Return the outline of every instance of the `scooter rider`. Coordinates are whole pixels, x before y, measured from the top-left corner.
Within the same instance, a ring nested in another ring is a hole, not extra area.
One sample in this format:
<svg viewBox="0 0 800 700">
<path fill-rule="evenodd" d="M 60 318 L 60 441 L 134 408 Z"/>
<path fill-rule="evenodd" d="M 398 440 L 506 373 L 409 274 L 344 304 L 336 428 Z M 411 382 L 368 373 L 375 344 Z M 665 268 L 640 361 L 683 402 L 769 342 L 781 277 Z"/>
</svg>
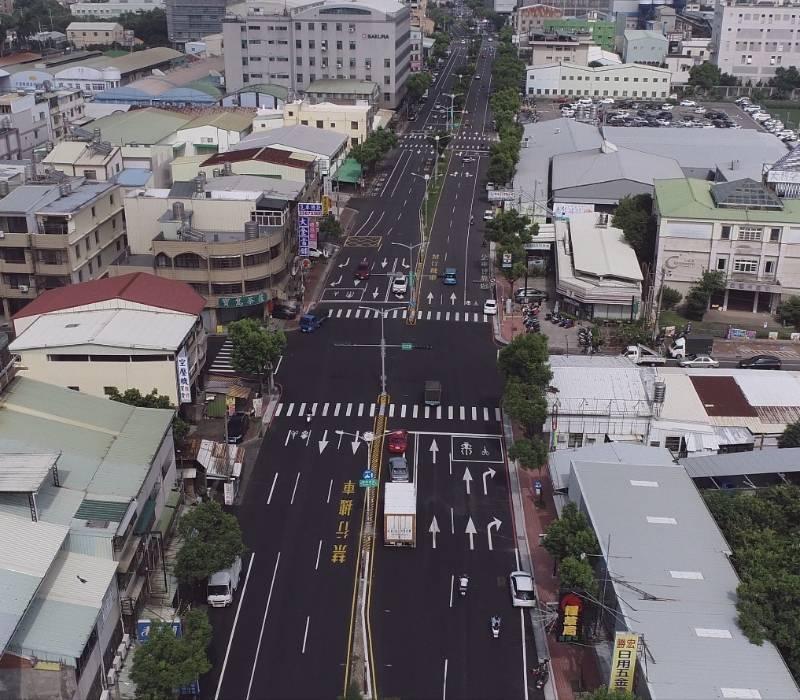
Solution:
<svg viewBox="0 0 800 700">
<path fill-rule="evenodd" d="M 467 591 L 468 585 L 469 580 L 467 574 L 462 574 L 459 578 L 459 591 L 461 596 L 465 596 Z"/>
<path fill-rule="evenodd" d="M 492 616 L 490 623 L 492 634 L 494 638 L 498 638 L 500 633 L 501 620 L 500 616 Z"/>
</svg>

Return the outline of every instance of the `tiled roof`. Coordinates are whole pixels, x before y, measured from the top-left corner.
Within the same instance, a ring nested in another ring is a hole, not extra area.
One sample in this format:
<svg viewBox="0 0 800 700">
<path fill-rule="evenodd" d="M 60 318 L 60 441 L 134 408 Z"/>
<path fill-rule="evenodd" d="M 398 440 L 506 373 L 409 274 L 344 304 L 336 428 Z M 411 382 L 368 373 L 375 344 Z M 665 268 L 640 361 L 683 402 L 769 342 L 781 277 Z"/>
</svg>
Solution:
<svg viewBox="0 0 800 700">
<path fill-rule="evenodd" d="M 113 299 L 120 299 L 164 309 L 191 314 L 199 314 L 205 305 L 204 299 L 187 284 L 158 277 L 145 273 L 132 273 L 125 275 L 95 280 L 46 291 L 17 313 L 13 318 L 22 318 L 96 303 Z"/>
</svg>

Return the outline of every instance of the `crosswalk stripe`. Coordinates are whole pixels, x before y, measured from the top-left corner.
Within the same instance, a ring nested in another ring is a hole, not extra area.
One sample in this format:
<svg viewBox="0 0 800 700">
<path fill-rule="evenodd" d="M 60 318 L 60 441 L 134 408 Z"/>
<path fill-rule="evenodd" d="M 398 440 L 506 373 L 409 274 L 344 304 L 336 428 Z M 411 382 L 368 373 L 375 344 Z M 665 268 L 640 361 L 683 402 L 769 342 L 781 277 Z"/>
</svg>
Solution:
<svg viewBox="0 0 800 700">
<path fill-rule="evenodd" d="M 355 318 L 359 318 L 361 310 L 360 309 L 356 309 L 355 314 Z"/>
<path fill-rule="evenodd" d="M 412 418 L 416 419 L 418 416 L 418 406 L 416 405 L 413 406 L 412 414 Z"/>
<path fill-rule="evenodd" d="M 448 406 L 448 419 L 451 420 L 453 419 L 453 406 Z"/>
<path fill-rule="evenodd" d="M 327 416 L 328 411 L 330 403 L 326 403 L 323 405 L 322 412 L 321 416 Z"/>
<path fill-rule="evenodd" d="M 405 418 L 406 414 L 406 406 L 404 403 L 401 407 L 401 411 L 400 416 L 401 418 Z"/>
<path fill-rule="evenodd" d="M 317 411 L 318 404 L 316 403 L 315 403 L 312 405 L 311 412 L 312 415 L 316 415 Z"/>
<path fill-rule="evenodd" d="M 397 318 L 398 309 L 394 309 L 392 312 L 391 318 Z"/>
<path fill-rule="evenodd" d="M 450 313 L 448 310 L 445 315 L 445 320 L 448 321 L 450 320 Z"/>
<path fill-rule="evenodd" d="M 465 407 L 461 406 L 459 410 L 459 418 L 460 420 L 464 420 L 465 418 Z"/>
<path fill-rule="evenodd" d="M 437 311 L 436 314 L 436 319 L 437 321 L 441 319 L 441 312 Z"/>
<path fill-rule="evenodd" d="M 441 406 L 437 406 L 436 409 L 436 418 L 441 420 L 442 408 Z"/>
<path fill-rule="evenodd" d="M 483 419 L 484 421 L 488 421 L 489 419 L 489 412 L 488 408 L 484 407 L 483 410 Z"/>
<path fill-rule="evenodd" d="M 370 417 L 374 417 L 376 409 L 376 405 L 373 403 L 371 404 L 370 405 Z"/>
<path fill-rule="evenodd" d="M 293 414 L 294 408 L 294 403 L 290 403 L 287 409 L 286 416 L 289 417 Z"/>
<path fill-rule="evenodd" d="M 328 318 L 332 317 L 333 315 L 333 309 L 329 309 L 328 312 Z"/>
<path fill-rule="evenodd" d="M 430 408 L 429 406 L 425 406 L 424 411 L 424 418 L 427 419 L 430 417 Z"/>
<path fill-rule="evenodd" d="M 336 314 L 337 319 L 338 318 L 342 318 L 341 317 L 343 313 L 343 309 L 339 309 Z"/>
<path fill-rule="evenodd" d="M 405 319 L 407 318 L 407 310 L 404 309 L 402 312 L 402 318 Z"/>
<path fill-rule="evenodd" d="M 274 413 L 275 418 L 280 416 L 284 406 L 282 403 L 279 403 L 276 408 L 275 415 Z"/>
<path fill-rule="evenodd" d="M 352 312 L 352 309 L 348 309 L 347 308 L 345 317 L 348 318 L 349 318 Z"/>
<path fill-rule="evenodd" d="M 351 414 L 353 405 L 351 404 L 353 403 L 349 403 L 347 404 L 346 413 L 346 417 L 349 417 Z"/>
<path fill-rule="evenodd" d="M 471 414 L 472 420 L 477 420 L 477 409 L 476 407 L 472 407 L 471 410 Z"/>
<path fill-rule="evenodd" d="M 341 403 L 336 403 L 335 407 L 334 408 L 334 416 L 337 417 L 338 417 L 340 411 L 341 405 Z"/>
<path fill-rule="evenodd" d="M 500 410 L 499 408 L 495 408 L 495 420 L 499 422 L 501 419 L 501 415 Z"/>
<path fill-rule="evenodd" d="M 395 407 L 395 405 L 394 404 L 390 404 L 389 407 L 389 418 L 394 417 Z"/>
<path fill-rule="evenodd" d="M 460 314 L 459 312 L 455 312 L 455 321 L 458 322 L 460 318 Z"/>
<path fill-rule="evenodd" d="M 364 404 L 362 403 L 360 403 L 358 409 L 358 417 L 362 417 L 363 416 Z"/>
<path fill-rule="evenodd" d="M 306 403 L 301 403 L 298 413 L 299 416 L 303 416 L 305 411 Z"/>
</svg>

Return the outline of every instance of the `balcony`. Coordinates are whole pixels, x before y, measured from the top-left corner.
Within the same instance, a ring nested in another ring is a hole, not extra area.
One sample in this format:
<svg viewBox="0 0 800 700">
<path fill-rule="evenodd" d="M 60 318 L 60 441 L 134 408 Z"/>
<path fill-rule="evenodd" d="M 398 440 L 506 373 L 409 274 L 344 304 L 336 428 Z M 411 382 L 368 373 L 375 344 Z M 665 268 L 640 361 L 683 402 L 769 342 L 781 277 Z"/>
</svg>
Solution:
<svg viewBox="0 0 800 700">
<path fill-rule="evenodd" d="M 772 273 L 766 274 L 734 272 L 728 275 L 726 279 L 726 288 L 735 290 L 754 291 L 776 293 L 780 293 L 783 291 L 776 274 Z"/>
</svg>

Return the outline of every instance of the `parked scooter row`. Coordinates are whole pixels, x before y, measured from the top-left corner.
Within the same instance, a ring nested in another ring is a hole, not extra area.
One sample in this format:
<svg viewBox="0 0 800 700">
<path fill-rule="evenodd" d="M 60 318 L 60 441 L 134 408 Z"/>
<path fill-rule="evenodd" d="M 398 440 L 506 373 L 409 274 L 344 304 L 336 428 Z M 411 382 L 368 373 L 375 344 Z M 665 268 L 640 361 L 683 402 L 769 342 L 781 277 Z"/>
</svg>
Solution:
<svg viewBox="0 0 800 700">
<path fill-rule="evenodd" d="M 547 682 L 549 678 L 549 670 L 548 661 L 544 659 L 536 668 L 532 669 L 534 676 L 535 687 L 537 690 L 541 690 Z"/>
<path fill-rule="evenodd" d="M 556 312 L 546 314 L 545 318 L 550 321 L 550 322 L 563 328 L 571 328 L 575 326 L 575 321 L 572 319 L 557 312 Z"/>
</svg>

